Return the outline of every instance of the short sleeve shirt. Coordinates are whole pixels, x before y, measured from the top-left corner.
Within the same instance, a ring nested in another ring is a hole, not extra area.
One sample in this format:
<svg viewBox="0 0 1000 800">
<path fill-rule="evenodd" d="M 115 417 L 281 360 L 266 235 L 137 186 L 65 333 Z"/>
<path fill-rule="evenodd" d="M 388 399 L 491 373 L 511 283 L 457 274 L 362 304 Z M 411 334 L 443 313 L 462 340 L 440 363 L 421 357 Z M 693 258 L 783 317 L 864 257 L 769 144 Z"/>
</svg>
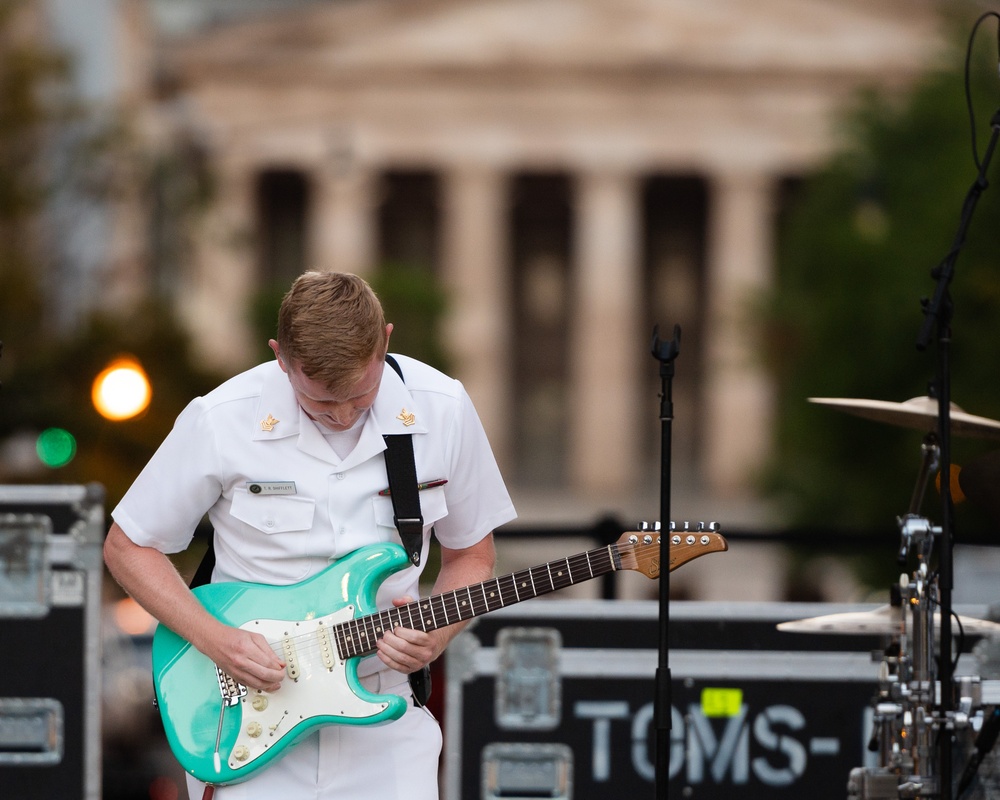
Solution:
<svg viewBox="0 0 1000 800">
<path fill-rule="evenodd" d="M 378 393 L 353 450 L 341 460 L 324 438 L 322 430 L 299 408 L 287 377 L 275 360 L 234 377 L 210 393 L 191 402 L 111 515 L 134 543 L 172 554 L 186 549 L 206 513 L 215 533 L 216 568 L 212 580 L 233 580 L 285 585 L 307 579 L 330 563 L 367 544 L 399 540 L 387 487 L 383 434 L 411 433 L 418 483 L 442 483 L 419 492 L 424 526 L 423 552 L 426 557 L 432 528 L 441 545 L 455 550 L 471 546 L 516 515 L 480 421 L 462 384 L 418 361 L 396 355 L 406 383 L 387 365 Z M 416 597 L 421 567 L 408 567 L 386 579 L 378 593 L 379 606 L 406 594 Z"/>
</svg>

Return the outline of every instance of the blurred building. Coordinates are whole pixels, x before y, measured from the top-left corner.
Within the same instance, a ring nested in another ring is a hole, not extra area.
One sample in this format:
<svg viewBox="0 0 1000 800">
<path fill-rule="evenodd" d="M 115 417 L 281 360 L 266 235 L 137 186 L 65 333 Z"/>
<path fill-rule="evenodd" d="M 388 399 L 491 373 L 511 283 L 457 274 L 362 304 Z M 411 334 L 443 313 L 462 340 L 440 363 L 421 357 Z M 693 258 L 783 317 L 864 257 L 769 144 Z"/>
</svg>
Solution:
<svg viewBox="0 0 1000 800">
<path fill-rule="evenodd" d="M 121 4 L 134 10 L 125 33 L 138 43 L 136 67 L 150 75 L 143 115 L 150 137 L 183 136 L 216 181 L 215 201 L 184 259 L 150 277 L 148 258 L 119 274 L 120 285 L 155 283 L 173 295 L 207 362 L 225 369 L 243 367 L 259 350 L 248 329 L 247 308 L 261 292 L 311 267 L 371 274 L 388 261 L 419 265 L 439 277 L 451 299 L 446 338 L 454 368 L 477 404 L 505 471 L 515 484 L 576 496 L 580 508 L 653 493 L 659 485 L 659 367 L 649 352 L 653 325 L 669 340 L 675 323 L 683 331 L 674 381 L 673 470 L 682 488 L 709 498 L 748 497 L 755 468 L 766 460 L 772 429 L 772 392 L 761 364 L 764 345 L 753 324 L 754 299 L 774 281 L 774 240 L 789 187 L 813 170 L 838 143 L 838 113 L 860 87 L 874 84 L 892 90 L 905 88 L 941 51 L 935 3 L 910 0 L 763 0 L 753 3 L 724 0 L 279 0 L 242 3 L 151 0 Z"/>
</svg>

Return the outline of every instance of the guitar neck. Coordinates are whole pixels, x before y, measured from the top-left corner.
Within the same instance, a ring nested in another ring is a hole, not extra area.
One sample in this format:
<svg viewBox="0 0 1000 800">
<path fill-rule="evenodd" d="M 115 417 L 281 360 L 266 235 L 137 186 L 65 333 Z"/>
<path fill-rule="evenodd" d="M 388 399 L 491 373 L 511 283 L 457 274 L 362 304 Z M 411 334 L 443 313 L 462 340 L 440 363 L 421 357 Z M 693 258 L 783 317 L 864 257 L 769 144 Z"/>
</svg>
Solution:
<svg viewBox="0 0 1000 800">
<path fill-rule="evenodd" d="M 601 548 L 562 558 L 486 581 L 428 597 L 405 605 L 358 618 L 335 626 L 336 641 L 343 659 L 374 653 L 378 641 L 386 631 L 402 627 L 428 632 L 601 576 L 622 568 L 622 557 L 628 555 L 631 545 L 612 544 Z"/>
</svg>

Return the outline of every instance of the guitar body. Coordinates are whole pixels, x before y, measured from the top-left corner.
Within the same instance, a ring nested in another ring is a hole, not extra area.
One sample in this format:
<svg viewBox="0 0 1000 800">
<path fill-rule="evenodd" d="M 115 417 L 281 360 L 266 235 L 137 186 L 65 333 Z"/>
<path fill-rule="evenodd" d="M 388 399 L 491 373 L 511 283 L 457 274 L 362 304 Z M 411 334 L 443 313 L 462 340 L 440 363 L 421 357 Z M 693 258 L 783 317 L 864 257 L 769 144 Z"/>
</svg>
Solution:
<svg viewBox="0 0 1000 800">
<path fill-rule="evenodd" d="M 340 659 L 332 635 L 333 626 L 376 611 L 375 594 L 385 578 L 409 565 L 404 549 L 393 542 L 360 548 L 307 580 L 287 587 L 238 582 L 207 584 L 193 591 L 211 615 L 228 624 L 261 633 L 271 642 L 282 643 L 275 651 L 288 664 L 281 688 L 273 693 L 251 690 L 226 706 L 218 672 L 213 662 L 163 625 L 156 629 L 151 650 L 157 700 L 171 749 L 183 768 L 202 782 L 222 785 L 245 781 L 315 729 L 328 724 L 374 724 L 396 720 L 406 711 L 407 701 L 396 695 L 376 695 L 361 686 L 357 673 L 359 658 Z"/>
</svg>

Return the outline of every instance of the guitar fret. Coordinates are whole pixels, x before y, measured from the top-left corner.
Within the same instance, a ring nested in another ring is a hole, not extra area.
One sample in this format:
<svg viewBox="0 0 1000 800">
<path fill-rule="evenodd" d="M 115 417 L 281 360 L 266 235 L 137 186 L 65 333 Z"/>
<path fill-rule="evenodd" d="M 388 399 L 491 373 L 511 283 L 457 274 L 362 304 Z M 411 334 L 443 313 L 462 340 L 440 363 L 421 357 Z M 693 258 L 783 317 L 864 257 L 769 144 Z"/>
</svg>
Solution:
<svg viewBox="0 0 1000 800">
<path fill-rule="evenodd" d="M 593 577 L 588 556 L 584 554 L 582 561 L 578 559 L 577 564 L 578 574 L 574 575 L 572 566 L 570 567 L 571 577 L 574 583 L 581 581 L 585 581 Z"/>
<path fill-rule="evenodd" d="M 574 564 L 567 558 L 566 560 L 571 584 L 575 584 L 578 580 L 577 576 L 574 572 Z"/>
<path fill-rule="evenodd" d="M 422 628 L 425 632 L 428 630 L 432 630 L 437 627 L 433 609 L 429 601 L 427 602 L 422 602 L 421 607 L 421 620 Z M 430 610 L 430 627 L 428 627 L 428 620 L 426 617 L 424 612 Z"/>
<path fill-rule="evenodd" d="M 522 599 L 521 590 L 527 590 L 529 587 L 524 579 L 525 571 L 520 571 L 512 574 L 512 581 L 517 599 L 519 603 Z"/>
<path fill-rule="evenodd" d="M 358 620 L 356 619 L 351 621 L 350 627 L 352 634 L 352 645 L 354 653 L 356 654 L 361 652 L 361 631 Z"/>
<path fill-rule="evenodd" d="M 440 604 L 440 608 L 441 614 L 444 619 L 443 626 L 449 625 L 449 622 L 447 612 L 443 595 L 439 595 L 438 598 Z M 433 606 L 434 599 L 435 598 L 431 598 L 431 603 Z"/>
<path fill-rule="evenodd" d="M 548 575 L 549 581 L 551 588 L 551 590 L 555 590 L 555 586 L 552 575 L 551 568 L 551 561 L 545 565 Z"/>
<path fill-rule="evenodd" d="M 372 617 L 362 617 L 361 619 L 362 627 L 362 634 L 365 638 L 365 644 L 369 647 L 374 646 L 375 632 L 375 627 L 372 623 Z"/>
<path fill-rule="evenodd" d="M 516 590 L 513 585 L 513 576 L 502 576 L 497 579 L 499 594 L 503 605 L 509 605 L 517 602 Z M 511 590 L 513 590 L 513 597 L 511 597 Z M 505 580 L 508 583 L 500 583 Z"/>
<path fill-rule="evenodd" d="M 567 572 L 570 582 L 570 584 L 574 583 L 572 572 L 572 570 L 568 556 L 565 560 Z"/>
<path fill-rule="evenodd" d="M 456 622 L 461 620 L 461 616 L 459 611 L 456 591 L 452 591 L 442 596 L 442 603 L 444 607 L 444 612 L 447 620 L 448 611 L 447 604 L 450 599 L 452 606 L 452 614 Z"/>
<path fill-rule="evenodd" d="M 465 586 L 465 592 L 469 597 L 469 605 L 468 610 L 469 614 L 467 617 L 463 617 L 463 619 L 472 619 L 476 614 L 476 604 L 472 597 L 472 586 Z"/>
</svg>

